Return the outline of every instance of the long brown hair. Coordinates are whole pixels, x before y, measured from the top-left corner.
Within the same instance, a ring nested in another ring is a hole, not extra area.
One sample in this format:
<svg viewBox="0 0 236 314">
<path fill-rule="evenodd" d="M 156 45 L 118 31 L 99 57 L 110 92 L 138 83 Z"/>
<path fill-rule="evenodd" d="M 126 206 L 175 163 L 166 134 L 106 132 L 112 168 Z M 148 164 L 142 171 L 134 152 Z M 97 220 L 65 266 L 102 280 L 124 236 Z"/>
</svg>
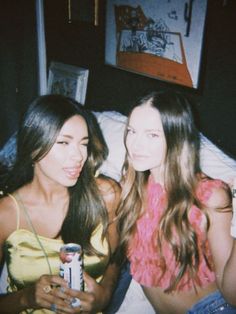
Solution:
<svg viewBox="0 0 236 314">
<path fill-rule="evenodd" d="M 164 165 L 164 188 L 166 193 L 167 205 L 161 218 L 159 227 L 157 231 L 157 245 L 160 250 L 162 261 L 162 270 L 164 274 L 167 267 L 164 256 L 162 254 L 163 242 L 167 243 L 171 246 L 179 271 L 177 275 L 166 290 L 168 292 L 174 290 L 186 272 L 188 272 L 193 281 L 197 281 L 197 270 L 199 263 L 199 256 L 197 239 L 197 235 L 190 223 L 188 219 L 188 214 L 192 205 L 195 204 L 202 207 L 195 194 L 198 178 L 198 174 L 200 174 L 199 155 L 199 133 L 196 129 L 190 103 L 187 97 L 175 92 L 166 91 L 164 92 L 154 92 L 139 100 L 135 107 L 146 104 L 147 103 L 159 111 L 162 123 L 167 146 L 167 150 Z M 129 242 L 136 228 L 136 221 L 143 213 L 146 201 L 146 187 L 150 171 L 140 172 L 136 172 L 126 158 L 124 170 L 123 186 L 120 205 L 118 209 L 119 222 L 118 227 L 121 237 L 120 252 L 126 251 Z M 208 228 L 208 216 L 204 213 L 207 222 L 206 229 Z"/>
</svg>

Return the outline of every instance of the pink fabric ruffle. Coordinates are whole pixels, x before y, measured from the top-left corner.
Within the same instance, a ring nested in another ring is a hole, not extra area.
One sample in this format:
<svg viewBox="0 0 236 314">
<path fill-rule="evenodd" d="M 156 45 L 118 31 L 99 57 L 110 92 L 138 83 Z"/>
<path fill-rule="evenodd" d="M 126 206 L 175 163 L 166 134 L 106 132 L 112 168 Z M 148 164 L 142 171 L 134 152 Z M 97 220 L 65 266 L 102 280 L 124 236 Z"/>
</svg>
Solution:
<svg viewBox="0 0 236 314">
<path fill-rule="evenodd" d="M 173 277 L 174 279 L 178 272 L 178 266 L 172 253 L 171 249 L 167 243 L 163 247 L 163 253 L 167 267 L 166 271 L 163 275 L 162 272 L 160 253 L 157 246 L 157 230 L 161 216 L 164 210 L 166 203 L 166 199 L 165 192 L 160 184 L 154 183 L 150 177 L 148 185 L 148 205 L 144 214 L 138 220 L 136 225 L 137 229 L 130 243 L 128 251 L 128 255 L 131 267 L 131 273 L 134 279 L 142 285 L 150 287 L 158 286 L 164 289 L 168 288 Z M 215 274 L 209 268 L 204 258 L 202 245 L 204 245 L 205 251 L 208 261 L 212 265 L 212 260 L 206 235 L 203 229 L 203 221 L 204 217 L 200 209 L 196 206 L 192 206 L 189 216 L 189 221 L 197 232 L 200 256 L 200 263 L 198 273 L 198 286 L 204 286 L 215 281 Z M 200 201 L 203 203 L 207 201 L 211 195 L 213 189 L 222 186 L 222 181 L 218 180 L 202 180 L 197 190 L 197 195 Z M 181 280 L 177 287 L 177 291 L 186 291 L 194 288 L 194 284 L 188 274 L 185 274 Z"/>
</svg>

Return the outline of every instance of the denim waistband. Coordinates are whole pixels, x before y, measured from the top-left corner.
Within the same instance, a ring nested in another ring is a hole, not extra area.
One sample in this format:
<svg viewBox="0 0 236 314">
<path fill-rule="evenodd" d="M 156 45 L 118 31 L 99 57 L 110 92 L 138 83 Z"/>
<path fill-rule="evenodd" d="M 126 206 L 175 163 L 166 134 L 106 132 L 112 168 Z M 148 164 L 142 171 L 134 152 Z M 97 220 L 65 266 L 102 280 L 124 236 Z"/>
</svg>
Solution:
<svg viewBox="0 0 236 314">
<path fill-rule="evenodd" d="M 222 295 L 219 291 L 215 291 L 197 302 L 186 314 L 232 314 L 236 314 L 236 307 L 232 307 L 232 306 L 228 304 Z"/>
</svg>

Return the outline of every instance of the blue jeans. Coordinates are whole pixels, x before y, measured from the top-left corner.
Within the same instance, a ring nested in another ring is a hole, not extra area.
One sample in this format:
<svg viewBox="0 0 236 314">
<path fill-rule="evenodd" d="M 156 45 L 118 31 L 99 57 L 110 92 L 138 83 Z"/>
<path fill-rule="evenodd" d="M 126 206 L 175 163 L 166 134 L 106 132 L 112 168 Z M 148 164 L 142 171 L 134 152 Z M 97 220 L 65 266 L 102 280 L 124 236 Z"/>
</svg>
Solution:
<svg viewBox="0 0 236 314">
<path fill-rule="evenodd" d="M 207 296 L 202 299 L 191 308 L 186 314 L 236 314 L 236 307 L 234 307 L 228 304 L 219 291 L 216 291 Z"/>
<path fill-rule="evenodd" d="M 120 275 L 118 279 L 117 285 L 114 291 L 111 299 L 107 307 L 103 312 L 105 314 L 113 314 L 117 312 L 121 305 L 124 299 L 132 278 L 130 274 L 130 271 L 129 262 L 127 262 L 122 266 L 121 270 Z"/>
</svg>

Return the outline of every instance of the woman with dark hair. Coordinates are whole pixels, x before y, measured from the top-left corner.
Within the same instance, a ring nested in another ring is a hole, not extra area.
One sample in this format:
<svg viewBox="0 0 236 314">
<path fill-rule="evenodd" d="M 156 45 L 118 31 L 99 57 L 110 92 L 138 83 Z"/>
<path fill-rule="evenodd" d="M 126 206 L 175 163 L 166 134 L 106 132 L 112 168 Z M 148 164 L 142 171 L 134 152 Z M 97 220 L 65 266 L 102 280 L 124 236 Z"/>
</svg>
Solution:
<svg viewBox="0 0 236 314">
<path fill-rule="evenodd" d="M 121 238 L 118 252 L 125 252 L 130 262 L 131 275 L 142 287 L 148 299 L 157 313 L 161 314 L 208 313 L 236 313 L 236 309 L 227 303 L 221 292 L 225 276 L 225 267 L 230 257 L 233 241 L 229 232 L 232 215 L 230 190 L 226 184 L 219 180 L 213 180 L 201 172 L 199 161 L 199 134 L 195 126 L 190 103 L 187 97 L 175 92 L 167 91 L 152 93 L 143 98 L 136 104 L 129 117 L 125 137 L 125 143 L 127 151 L 122 187 L 121 200 L 118 210 L 118 228 Z"/>
<path fill-rule="evenodd" d="M 118 238 L 116 230 L 114 213 L 118 203 L 120 191 L 118 184 L 111 179 L 95 176 L 96 171 L 108 153 L 106 145 L 94 131 L 98 131 L 91 115 L 80 105 L 76 101 L 60 95 L 46 95 L 37 98 L 30 106 L 24 116 L 18 132 L 16 160 L 12 168 L 4 179 L 4 183 L 1 188 L 4 195 L 0 201 L 0 240 L 1 244 L 0 257 L 5 260 L 8 268 L 8 293 L 0 296 L 0 308 L 2 313 L 49 313 L 53 312 L 63 313 L 98 312 L 107 306 L 116 282 L 118 271 L 117 265 L 113 263 L 111 257 L 117 245 Z M 67 282 L 59 276 L 59 251 L 63 243 L 78 243 L 83 247 L 85 291 L 77 291 L 69 288 Z M 80 299 L 76 306 L 72 306 L 74 298 Z"/>
</svg>

